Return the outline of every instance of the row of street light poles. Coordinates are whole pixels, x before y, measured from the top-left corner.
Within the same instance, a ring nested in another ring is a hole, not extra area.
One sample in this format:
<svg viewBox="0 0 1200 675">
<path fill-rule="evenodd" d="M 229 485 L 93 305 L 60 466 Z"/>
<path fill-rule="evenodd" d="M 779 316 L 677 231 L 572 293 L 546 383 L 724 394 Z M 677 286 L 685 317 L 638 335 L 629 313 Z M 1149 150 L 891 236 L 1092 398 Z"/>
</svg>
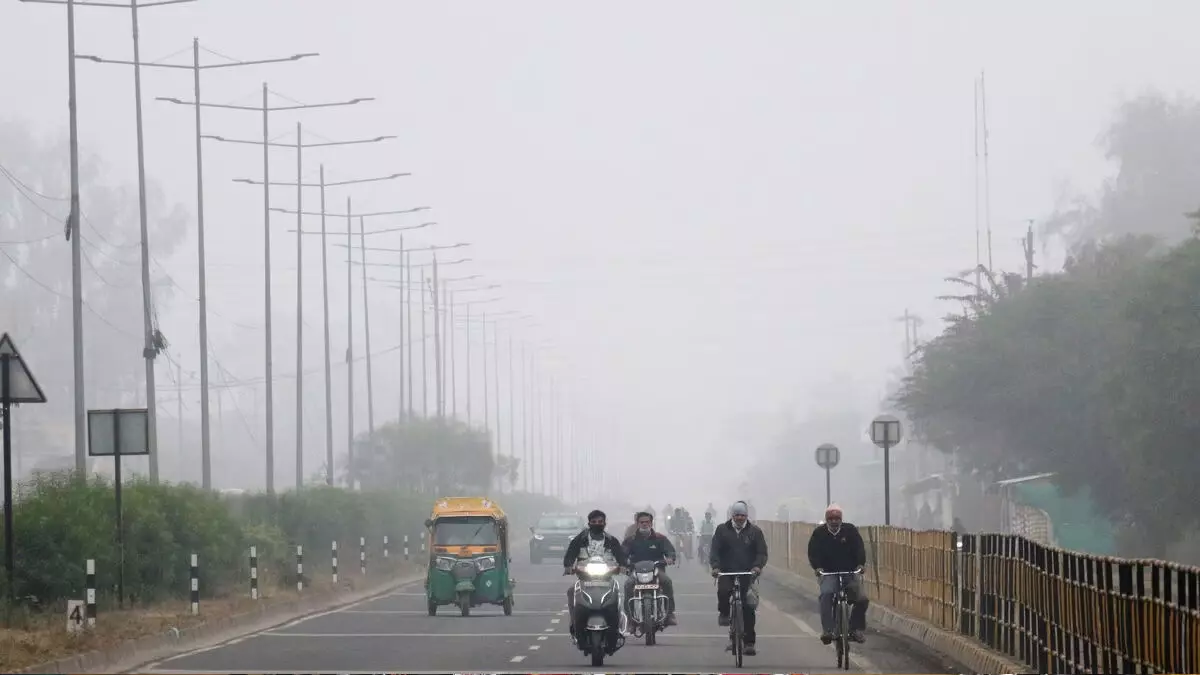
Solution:
<svg viewBox="0 0 1200 675">
<path fill-rule="evenodd" d="M 439 418 L 446 417 L 449 392 L 449 414 L 457 418 L 458 400 L 455 349 L 456 307 L 463 307 L 467 357 L 467 423 L 473 423 L 470 362 L 472 306 L 501 301 L 499 297 L 455 303 L 456 296 L 499 288 L 497 284 L 451 290 L 451 283 L 477 279 L 478 275 L 440 279 L 440 267 L 467 263 L 472 259 L 438 260 L 438 251 L 467 247 L 470 243 L 405 247 L 404 233 L 437 225 L 433 222 L 367 231 L 366 218 L 411 214 L 429 210 L 428 206 L 372 212 L 356 212 L 348 196 L 345 214 L 327 212 L 326 189 L 392 180 L 411 175 L 404 173 L 327 182 L 323 162 L 317 184 L 303 180 L 305 150 L 382 143 L 396 136 L 378 136 L 338 141 L 306 142 L 304 126 L 297 121 L 295 143 L 274 142 L 270 136 L 271 113 L 351 106 L 374 100 L 367 97 L 311 104 L 272 105 L 269 85 L 263 83 L 261 106 L 208 103 L 202 99 L 202 72 L 211 70 L 295 62 L 319 55 L 310 51 L 284 57 L 202 64 L 201 51 L 225 58 L 193 39 L 191 65 L 141 62 L 138 20 L 138 9 L 194 2 L 189 0 L 117 3 L 97 0 L 20 0 L 24 2 L 65 5 L 67 13 L 68 99 L 70 130 L 71 206 L 66 235 L 72 246 L 75 448 L 76 469 L 86 471 L 86 416 L 84 381 L 76 69 L 75 60 L 133 67 L 137 150 L 146 401 L 149 425 L 150 479 L 158 481 L 157 414 L 154 364 L 166 342 L 156 326 L 149 270 L 150 259 L 142 105 L 141 67 L 150 67 L 192 71 L 193 98 L 189 101 L 173 97 L 156 97 L 159 101 L 193 108 L 195 121 L 200 370 L 201 483 L 206 490 L 212 487 L 204 164 L 203 141 L 260 146 L 263 150 L 263 179 L 238 178 L 234 181 L 263 188 L 265 453 L 267 491 L 275 490 L 274 378 L 271 270 L 271 212 L 296 215 L 297 268 L 296 367 L 296 486 L 303 486 L 303 325 L 303 236 L 321 236 L 324 341 L 326 482 L 334 484 L 328 257 L 328 216 L 345 217 L 347 251 L 348 385 L 347 451 L 352 455 L 354 446 L 353 265 L 361 265 L 366 353 L 368 432 L 376 431 L 367 281 L 382 282 L 401 291 L 400 413 L 411 418 L 415 413 L 413 357 L 413 289 L 421 292 L 422 374 L 428 382 L 425 349 L 426 300 L 431 300 L 434 332 L 435 406 Z M 560 412 L 552 412 L 551 438 L 558 451 L 548 461 L 543 444 L 541 398 L 532 405 L 541 387 L 522 343 L 523 409 L 522 470 L 524 489 L 549 489 L 557 479 L 559 493 L 580 486 L 580 475 L 565 478 L 563 448 L 574 447 Z M 77 7 L 122 8 L 131 12 L 133 60 L 75 54 L 75 11 Z M 494 411 L 488 411 L 487 329 L 489 313 L 480 314 L 484 363 L 484 426 L 494 438 L 497 454 L 503 455 L 500 385 L 500 322 L 531 319 L 499 311 L 489 314 L 493 326 L 491 392 Z M 262 115 L 262 140 L 232 139 L 204 133 L 202 109 L 209 108 L 256 112 Z M 516 454 L 516 399 L 513 339 L 508 335 L 508 456 Z M 272 181 L 269 150 L 275 147 L 296 150 L 296 182 Z M 295 187 L 296 209 L 271 207 L 271 187 Z M 400 232 L 400 249 L 366 246 L 367 236 Z M 401 270 L 399 280 L 368 277 L 367 266 L 383 266 Z M 320 211 L 304 210 L 304 188 L 320 189 Z M 594 452 L 586 451 L 570 461 L 577 473 L 586 470 Z M 400 255 L 389 263 L 368 261 L 368 251 Z M 320 231 L 305 230 L 303 216 L 320 216 Z M 354 222 L 357 218 L 360 260 L 353 260 Z M 412 255 L 430 252 L 430 263 L 413 265 Z M 423 385 L 421 415 L 429 415 L 428 391 Z M 551 379 L 552 408 L 558 411 L 557 382 Z M 421 271 L 419 283 L 414 280 L 413 267 Z M 449 350 L 449 373 L 443 355 Z"/>
</svg>

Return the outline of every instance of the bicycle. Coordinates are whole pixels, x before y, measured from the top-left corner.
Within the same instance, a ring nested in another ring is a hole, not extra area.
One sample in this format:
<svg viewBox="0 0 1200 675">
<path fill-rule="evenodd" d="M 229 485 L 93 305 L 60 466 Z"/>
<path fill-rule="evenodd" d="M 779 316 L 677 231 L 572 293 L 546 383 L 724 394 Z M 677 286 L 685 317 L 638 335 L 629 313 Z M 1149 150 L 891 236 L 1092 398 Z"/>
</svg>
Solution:
<svg viewBox="0 0 1200 675">
<path fill-rule="evenodd" d="M 733 587 L 730 602 L 730 634 L 732 649 L 735 659 L 735 667 L 741 668 L 743 664 L 744 646 L 744 624 L 741 585 L 741 576 L 756 576 L 756 572 L 718 572 L 716 576 L 721 577 L 726 576 L 733 577 Z"/>
<path fill-rule="evenodd" d="M 836 647 L 838 663 L 837 667 L 844 670 L 849 670 L 850 634 L 849 622 L 851 609 L 849 598 L 846 589 L 847 583 L 846 578 L 852 575 L 857 575 L 861 572 L 856 570 L 852 572 L 818 572 L 820 577 L 834 576 L 838 577 L 839 584 L 833 600 L 834 620 L 835 627 L 834 640 Z"/>
</svg>

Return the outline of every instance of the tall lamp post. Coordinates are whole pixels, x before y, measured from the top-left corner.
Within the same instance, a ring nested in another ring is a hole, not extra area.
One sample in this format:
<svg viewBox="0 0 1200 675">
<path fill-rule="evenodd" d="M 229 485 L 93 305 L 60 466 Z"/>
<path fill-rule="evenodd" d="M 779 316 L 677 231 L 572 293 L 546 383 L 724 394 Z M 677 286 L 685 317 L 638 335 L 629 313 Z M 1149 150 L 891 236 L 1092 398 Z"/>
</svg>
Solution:
<svg viewBox="0 0 1200 675">
<path fill-rule="evenodd" d="M 279 106 L 270 106 L 268 85 L 264 82 L 262 86 L 262 103 L 259 107 L 224 104 L 206 103 L 198 100 L 189 102 L 176 99 L 170 101 L 182 105 L 256 112 L 262 115 L 264 215 L 263 231 L 264 235 L 264 296 L 265 330 L 264 344 L 265 360 L 266 446 L 266 487 L 268 493 L 274 493 L 274 424 L 272 322 L 271 284 L 270 181 L 270 129 L 269 125 L 270 113 L 347 106 L 374 100 L 370 98 L 357 98 L 344 101 L 313 104 L 298 104 Z"/>
</svg>

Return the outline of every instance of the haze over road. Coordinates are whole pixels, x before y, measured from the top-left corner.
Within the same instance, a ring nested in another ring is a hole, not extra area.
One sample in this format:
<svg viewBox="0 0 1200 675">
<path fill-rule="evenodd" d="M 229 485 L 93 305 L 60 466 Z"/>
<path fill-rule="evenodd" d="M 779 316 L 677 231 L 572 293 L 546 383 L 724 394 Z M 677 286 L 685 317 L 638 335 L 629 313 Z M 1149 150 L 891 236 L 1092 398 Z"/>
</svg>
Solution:
<svg viewBox="0 0 1200 675">
<path fill-rule="evenodd" d="M 813 627 L 819 625 L 811 601 L 765 578 L 760 582 L 763 599 L 758 622 L 758 656 L 747 657 L 743 671 L 734 668 L 732 655 L 724 651 L 726 632 L 716 624 L 714 583 L 694 560 L 670 569 L 676 585 L 679 625 L 662 634 L 656 647 L 632 638 L 599 669 L 591 669 L 585 656 L 572 645 L 567 634 L 566 592 L 569 582 L 557 564 L 529 565 L 520 546 L 514 546 L 513 576 L 517 579 L 515 614 L 506 618 L 499 607 L 476 607 L 465 619 L 452 607 L 441 608 L 437 617 L 428 617 L 421 581 L 405 585 L 384 596 L 296 621 L 213 648 L 161 661 L 138 671 L 169 674 L 271 672 L 493 672 L 500 671 L 541 672 L 808 672 L 835 669 L 834 650 L 820 644 Z M 853 660 L 853 672 L 932 672 L 945 667 L 935 659 L 911 655 L 911 647 L 873 632 Z"/>
</svg>

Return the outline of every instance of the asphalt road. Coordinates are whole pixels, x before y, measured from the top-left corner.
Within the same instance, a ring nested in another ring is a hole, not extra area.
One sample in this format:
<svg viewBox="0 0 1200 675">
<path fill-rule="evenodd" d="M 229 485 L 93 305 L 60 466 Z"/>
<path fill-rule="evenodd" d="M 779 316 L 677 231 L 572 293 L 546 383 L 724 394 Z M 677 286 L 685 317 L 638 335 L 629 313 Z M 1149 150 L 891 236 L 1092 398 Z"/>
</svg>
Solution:
<svg viewBox="0 0 1200 675">
<path fill-rule="evenodd" d="M 532 567 L 523 547 L 515 550 L 516 607 L 513 616 L 505 617 L 499 607 L 476 607 L 470 617 L 461 617 L 453 607 L 444 607 L 437 617 L 428 617 L 420 581 L 383 596 L 137 669 L 141 673 L 348 672 L 662 672 L 736 672 L 731 654 L 723 650 L 728 632 L 717 625 L 714 582 L 694 560 L 669 570 L 675 581 L 679 625 L 660 635 L 658 645 L 650 647 L 632 638 L 599 669 L 592 669 L 583 653 L 574 648 L 567 633 L 566 590 L 570 581 L 555 562 Z M 757 656 L 746 657 L 743 672 L 832 672 L 836 665 L 835 652 L 816 639 L 818 623 L 812 601 L 764 578 L 760 583 Z M 852 658 L 853 672 L 952 672 L 951 667 L 913 644 L 873 632 Z"/>
</svg>

